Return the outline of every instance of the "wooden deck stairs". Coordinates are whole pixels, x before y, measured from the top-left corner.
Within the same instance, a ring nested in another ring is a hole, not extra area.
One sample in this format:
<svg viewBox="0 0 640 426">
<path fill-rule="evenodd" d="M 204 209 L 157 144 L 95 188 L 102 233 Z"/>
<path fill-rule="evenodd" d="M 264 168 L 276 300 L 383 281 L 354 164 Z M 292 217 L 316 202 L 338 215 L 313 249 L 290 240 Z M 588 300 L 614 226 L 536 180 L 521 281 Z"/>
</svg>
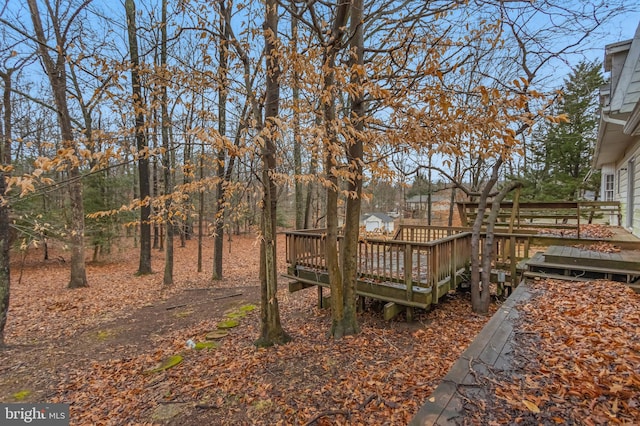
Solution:
<svg viewBox="0 0 640 426">
<path fill-rule="evenodd" d="M 523 275 L 528 278 L 550 278 L 576 281 L 581 280 L 605 279 L 625 283 L 635 291 L 640 293 L 640 251 L 625 250 L 615 253 L 608 253 L 568 246 L 549 246 L 545 252 L 538 252 L 525 263 L 525 270 Z"/>
</svg>

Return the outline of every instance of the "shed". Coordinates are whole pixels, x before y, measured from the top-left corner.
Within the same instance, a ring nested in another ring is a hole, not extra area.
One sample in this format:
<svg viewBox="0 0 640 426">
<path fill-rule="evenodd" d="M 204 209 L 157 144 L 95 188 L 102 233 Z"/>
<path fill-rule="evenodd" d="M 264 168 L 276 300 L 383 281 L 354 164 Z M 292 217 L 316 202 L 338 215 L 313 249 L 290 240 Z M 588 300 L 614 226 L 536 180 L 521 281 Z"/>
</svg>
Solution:
<svg viewBox="0 0 640 426">
<path fill-rule="evenodd" d="M 375 213 L 369 213 L 364 215 L 361 219 L 361 226 L 364 226 L 367 232 L 379 232 L 390 233 L 394 231 L 394 219 L 388 215 L 384 213 L 377 212 Z"/>
</svg>

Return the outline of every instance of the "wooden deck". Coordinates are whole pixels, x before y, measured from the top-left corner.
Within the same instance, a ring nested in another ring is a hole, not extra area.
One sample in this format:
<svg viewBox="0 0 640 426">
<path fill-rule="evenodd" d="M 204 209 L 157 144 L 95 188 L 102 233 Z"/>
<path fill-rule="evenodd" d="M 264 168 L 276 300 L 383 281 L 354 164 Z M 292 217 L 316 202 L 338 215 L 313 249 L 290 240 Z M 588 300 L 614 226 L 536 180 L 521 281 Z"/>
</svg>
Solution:
<svg viewBox="0 0 640 426">
<path fill-rule="evenodd" d="M 402 225 L 391 239 L 363 237 L 358 243 L 358 281 L 356 291 L 360 296 L 388 302 L 387 319 L 405 308 L 409 318 L 412 308 L 428 309 L 432 305 L 437 304 L 441 297 L 464 281 L 463 274 L 467 271 L 471 257 L 471 233 L 468 228 L 457 228 L 430 226 Z M 622 239 L 619 234 L 606 241 L 624 250 L 620 253 L 600 253 L 576 248 L 571 246 L 592 244 L 600 241 L 549 235 L 545 236 L 529 233 L 495 233 L 492 275 L 503 280 L 506 286 L 516 287 L 523 275 L 578 279 L 585 278 L 594 279 L 603 278 L 625 282 L 634 287 L 640 277 L 640 241 L 633 236 Z M 288 285 L 291 292 L 318 285 L 319 296 L 317 301 L 322 305 L 322 287 L 329 287 L 325 256 L 325 238 L 324 229 L 286 232 L 286 248 L 288 269 L 285 277 L 293 281 Z M 549 247 L 546 253 L 533 253 L 533 247 Z M 481 235 L 481 249 L 485 237 Z M 338 248 L 340 252 L 341 241 L 339 237 Z"/>
<path fill-rule="evenodd" d="M 388 302 L 385 306 L 385 318 L 389 319 L 403 310 L 407 311 L 407 319 L 411 318 L 413 308 L 429 309 L 460 282 L 470 259 L 470 233 L 466 231 L 456 231 L 448 230 L 448 236 L 431 229 L 424 234 L 415 228 L 412 233 L 407 233 L 404 237 L 412 240 L 365 238 L 359 241 L 357 258 L 358 272 L 356 292 L 359 296 Z M 328 273 L 325 257 L 325 237 L 323 231 L 291 231 L 286 234 L 288 271 L 285 277 L 293 280 L 289 284 L 289 290 L 294 291 L 313 286 L 318 286 L 319 295 L 318 300 L 319 305 L 323 305 L 322 288 L 329 287 Z M 338 240 L 338 250 L 340 251 L 341 239 Z M 434 237 L 439 239 L 435 241 L 427 241 Z"/>
<path fill-rule="evenodd" d="M 560 279 L 578 280 L 605 279 L 626 283 L 636 291 L 640 293 L 640 251 L 634 250 L 625 250 L 609 253 L 583 248 L 568 246 L 550 246 L 543 252 L 536 253 L 526 264 L 527 271 L 523 276 L 532 277 L 546 277 Z"/>
<path fill-rule="evenodd" d="M 509 369 L 513 359 L 512 352 L 515 320 L 520 316 L 516 305 L 520 302 L 528 300 L 531 296 L 527 284 L 523 283 L 517 287 L 515 291 L 493 316 L 462 355 L 456 362 L 409 424 L 410 426 L 445 425 L 458 425 L 464 416 L 464 400 L 458 390 L 464 388 L 465 398 L 475 397 L 479 399 L 487 397 L 481 388 L 474 388 L 477 383 L 476 378 L 487 374 L 490 369 Z"/>
<path fill-rule="evenodd" d="M 570 246 L 549 246 L 544 254 L 546 260 L 552 263 L 560 263 L 572 265 L 607 267 L 618 269 L 640 270 L 640 253 L 628 250 L 616 252 L 605 252 Z"/>
</svg>

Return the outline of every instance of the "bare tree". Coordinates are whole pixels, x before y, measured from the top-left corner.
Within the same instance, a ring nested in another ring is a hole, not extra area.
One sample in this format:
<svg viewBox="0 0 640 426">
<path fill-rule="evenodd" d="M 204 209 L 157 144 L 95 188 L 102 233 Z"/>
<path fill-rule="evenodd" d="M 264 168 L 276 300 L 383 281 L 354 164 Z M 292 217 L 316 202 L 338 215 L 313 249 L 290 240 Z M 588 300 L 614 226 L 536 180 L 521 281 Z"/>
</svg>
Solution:
<svg viewBox="0 0 640 426">
<path fill-rule="evenodd" d="M 67 100 L 67 69 L 66 65 L 67 55 L 66 48 L 68 43 L 67 36 L 73 22 L 91 1 L 85 1 L 75 10 L 71 12 L 67 23 L 64 27 L 58 15 L 52 13 L 60 9 L 54 8 L 46 1 L 49 20 L 54 33 L 56 46 L 53 48 L 48 45 L 48 41 L 43 28 L 41 15 L 36 0 L 28 0 L 36 40 L 38 44 L 38 52 L 49 79 L 54 98 L 63 146 L 66 150 L 75 151 L 77 156 L 77 144 L 74 139 L 72 123 Z M 74 288 L 87 286 L 85 263 L 84 230 L 84 213 L 82 184 L 78 161 L 73 161 L 68 166 L 69 180 L 69 193 L 71 208 L 71 226 L 70 239 L 72 252 L 71 263 L 71 275 L 68 287 Z M 55 52 L 55 59 L 51 56 L 50 52 Z"/>
<path fill-rule="evenodd" d="M 125 0 L 125 8 L 127 20 L 127 29 L 129 41 L 129 50 L 131 65 L 132 95 L 133 108 L 135 116 L 135 135 L 138 152 L 138 166 L 140 209 L 140 256 L 137 274 L 143 275 L 152 273 L 151 260 L 151 227 L 150 218 L 151 214 L 150 185 L 148 150 L 145 132 L 145 111 L 139 72 L 140 64 L 138 49 L 136 18 L 136 9 L 134 0 Z"/>
<path fill-rule="evenodd" d="M 262 231 L 260 272 L 261 278 L 261 327 L 260 336 L 256 344 L 260 346 L 269 346 L 275 344 L 285 343 L 291 339 L 281 326 L 277 295 L 276 228 L 277 204 L 277 189 L 275 177 L 276 167 L 276 139 L 278 135 L 279 108 L 280 98 L 280 69 L 278 47 L 278 0 L 266 0 L 265 7 L 265 23 L 264 30 L 266 73 L 264 111 L 264 122 L 260 129 L 260 135 L 264 141 L 261 149 L 262 165 L 262 182 L 263 190 L 261 227 Z"/>
</svg>

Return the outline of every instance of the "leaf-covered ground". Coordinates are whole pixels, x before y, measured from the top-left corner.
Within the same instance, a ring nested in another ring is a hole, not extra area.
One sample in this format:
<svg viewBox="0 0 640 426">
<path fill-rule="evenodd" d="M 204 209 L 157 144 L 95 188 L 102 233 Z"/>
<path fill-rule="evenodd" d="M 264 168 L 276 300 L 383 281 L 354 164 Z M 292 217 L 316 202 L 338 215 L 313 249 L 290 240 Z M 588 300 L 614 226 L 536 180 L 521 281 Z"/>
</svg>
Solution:
<svg viewBox="0 0 640 426">
<path fill-rule="evenodd" d="M 384 322 L 374 308 L 361 316 L 362 335 L 335 342 L 325 336 L 330 324 L 330 312 L 314 307 L 317 297 L 314 289 L 288 294 L 284 279 L 279 294 L 283 325 L 295 340 L 287 345 L 259 350 L 252 344 L 258 336 L 259 312 L 245 308 L 259 298 L 257 245 L 255 237 L 235 237 L 225 263 L 225 281 L 210 283 L 210 261 L 205 261 L 206 272 L 196 273 L 196 246 L 194 240 L 176 251 L 176 284 L 170 289 L 162 288 L 162 273 L 141 277 L 133 276 L 138 265 L 135 248 L 122 249 L 103 263 L 88 266 L 90 288 L 67 291 L 68 265 L 58 260 L 43 262 L 36 251 L 26 259 L 19 284 L 16 276 L 21 268 L 19 260 L 15 263 L 10 316 L 7 331 L 9 348 L 0 352 L 0 400 L 7 402 L 21 400 L 71 403 L 71 424 L 192 424 L 266 424 L 406 424 L 489 317 L 472 315 L 467 294 L 452 295 L 433 312 L 419 314 L 417 321 L 409 325 L 402 320 Z M 240 323 L 219 340 L 217 348 L 188 349 L 187 340 L 199 343 L 226 318 Z M 154 271 L 162 271 L 162 254 L 154 251 Z M 182 360 L 171 368 L 159 368 L 165 360 L 177 361 Z M 284 239 L 278 247 L 284 253 Z M 283 254 L 279 266 L 284 271 Z"/>
<path fill-rule="evenodd" d="M 513 366 L 506 370 L 494 370 L 486 377 L 480 378 L 478 385 L 485 388 L 484 397 L 468 400 L 466 404 L 467 413 L 466 424 L 504 424 L 635 425 L 640 424 L 640 295 L 634 293 L 623 284 L 605 281 L 573 282 L 553 280 L 531 282 L 533 296 L 530 301 L 517 307 L 521 313 L 515 338 Z"/>
<path fill-rule="evenodd" d="M 196 273 L 196 242 L 176 250 L 176 285 L 163 289 L 161 272 L 145 277 L 133 276 L 137 267 L 136 249 L 123 248 L 103 263 L 89 266 L 89 289 L 67 290 L 68 266 L 58 261 L 43 262 L 36 251 L 26 261 L 19 283 L 20 260 L 15 261 L 10 317 L 7 329 L 9 348 L 0 352 L 0 401 L 70 402 L 73 424 L 271 425 L 280 424 L 405 425 L 489 318 L 472 315 L 467 294 L 454 294 L 430 313 L 421 313 L 412 325 L 401 320 L 384 322 L 374 308 L 361 315 L 362 334 L 336 342 L 325 337 L 330 324 L 330 312 L 315 308 L 316 294 L 313 288 L 289 295 L 283 279 L 279 296 L 284 327 L 295 339 L 288 345 L 258 350 L 252 345 L 258 334 L 258 311 L 250 309 L 259 299 L 257 246 L 255 237 L 235 237 L 225 260 L 225 281 L 210 283 L 210 261 L 205 253 L 205 272 Z M 512 367 L 480 383 L 489 394 L 486 399 L 467 402 L 468 424 L 639 424 L 640 386 L 640 298 L 620 284 L 599 282 L 579 283 L 541 281 L 534 284 L 535 297 L 525 305 Z M 200 348 L 207 337 L 225 319 L 239 322 L 213 348 Z M 162 271 L 162 254 L 154 251 L 154 271 Z M 284 240 L 280 240 L 280 268 L 284 271 Z M 187 348 L 188 339 L 197 347 Z"/>
</svg>

